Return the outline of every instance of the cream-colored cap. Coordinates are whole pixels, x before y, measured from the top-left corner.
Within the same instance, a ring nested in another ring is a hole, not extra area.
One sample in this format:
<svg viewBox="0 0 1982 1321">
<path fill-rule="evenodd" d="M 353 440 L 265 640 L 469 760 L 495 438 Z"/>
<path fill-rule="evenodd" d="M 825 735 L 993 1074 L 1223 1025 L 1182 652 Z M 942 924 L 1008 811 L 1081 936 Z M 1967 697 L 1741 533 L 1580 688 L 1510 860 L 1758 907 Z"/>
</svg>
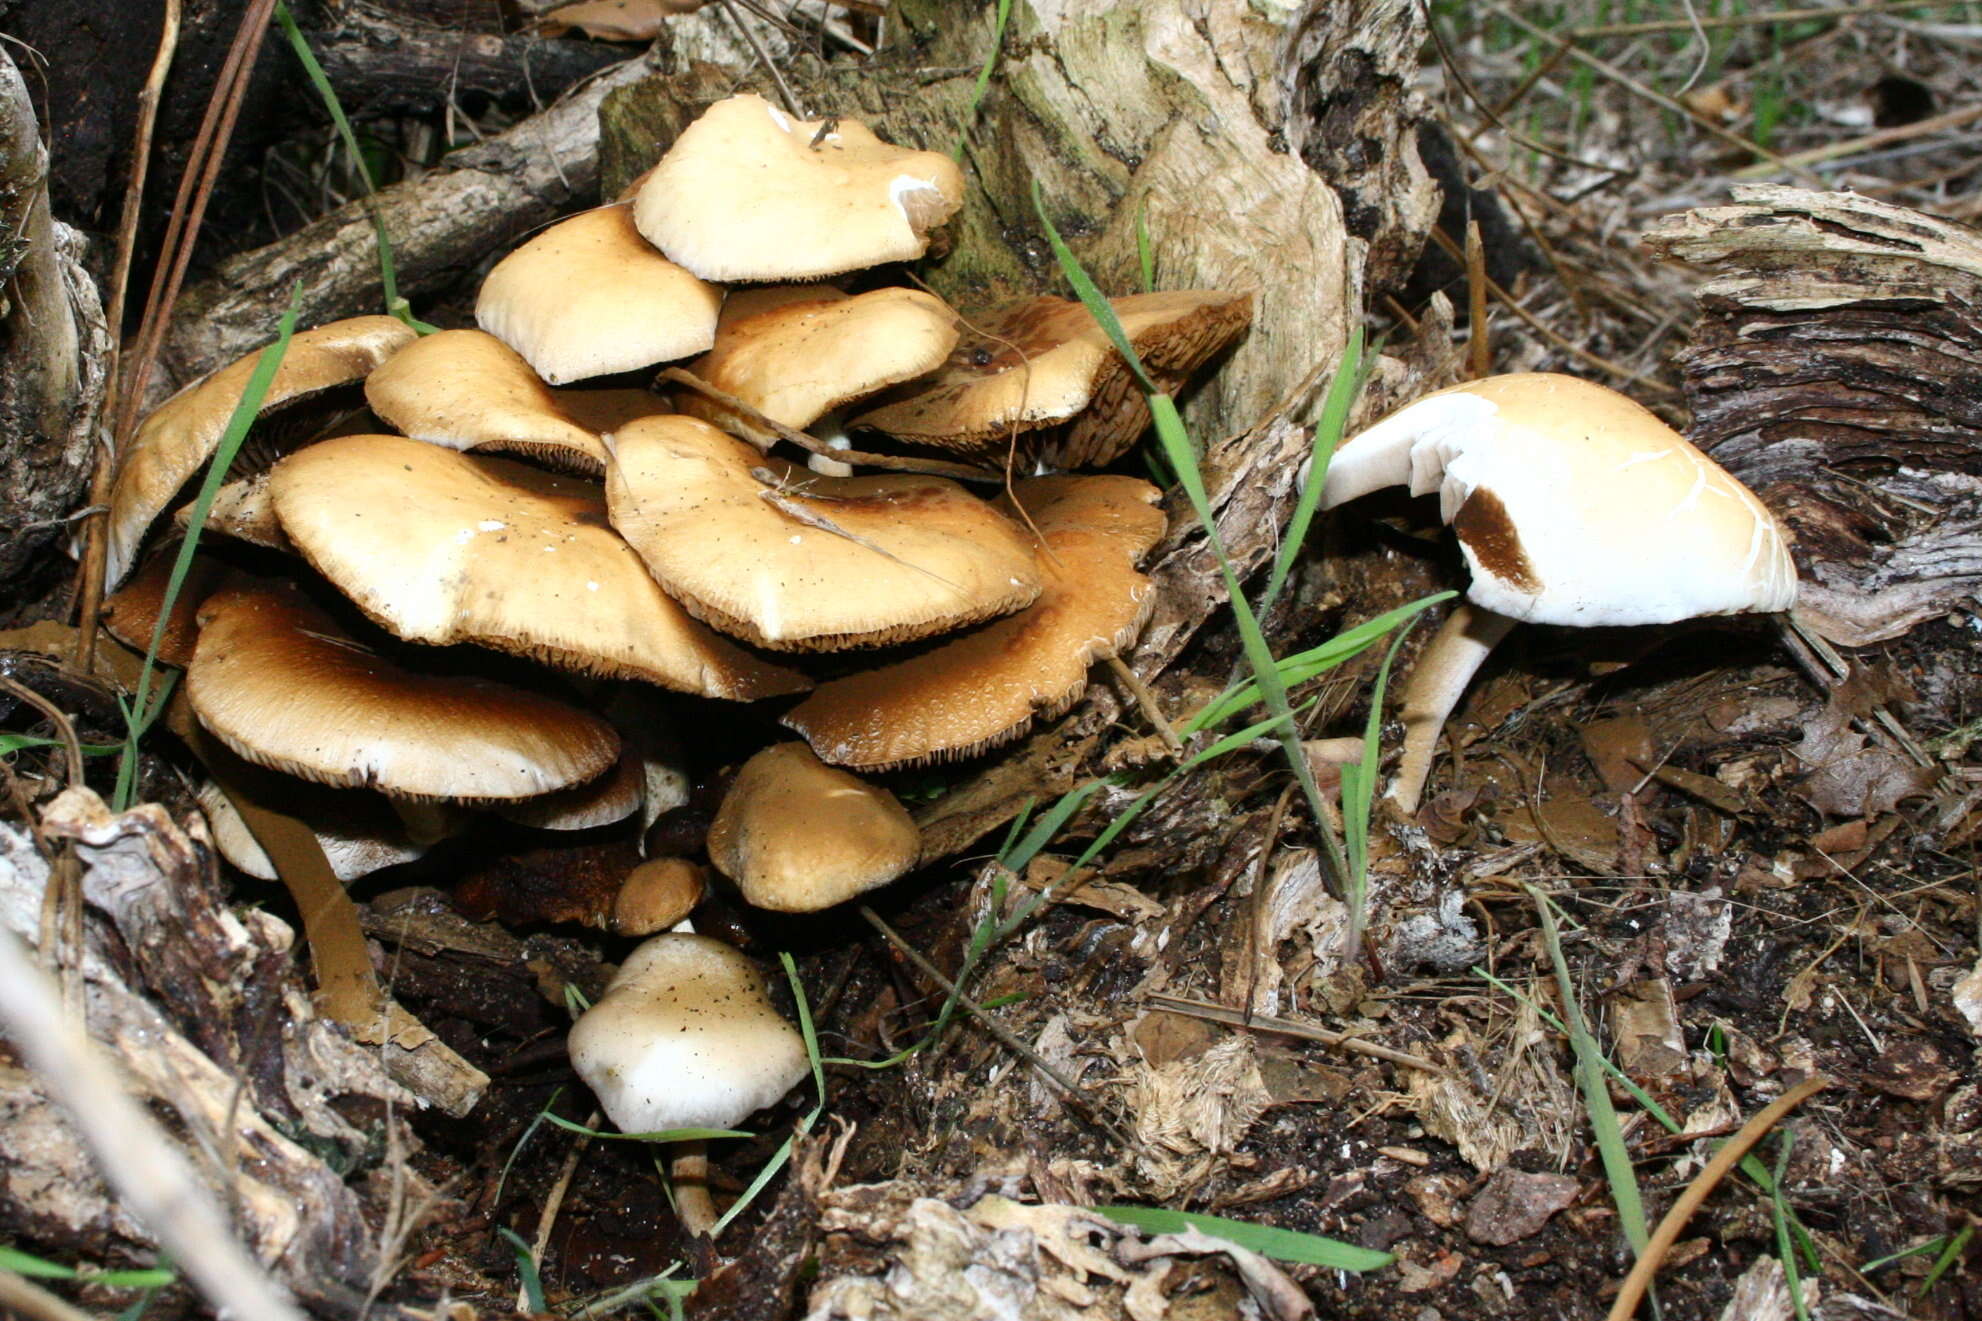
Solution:
<svg viewBox="0 0 1982 1321">
<path fill-rule="evenodd" d="M 283 459 L 271 476 L 274 505 L 289 537 L 318 570 L 373 618 L 403 639 L 434 644 L 468 641 L 586 673 L 644 680 L 682 691 L 743 701 L 802 690 L 810 685 L 802 676 L 759 659 L 687 615 L 654 581 L 632 549 L 606 523 L 603 495 L 595 484 L 504 460 L 471 456 L 397 436 L 355 436 L 323 442 Z"/>
<path fill-rule="evenodd" d="M 619 432 L 606 484 L 611 519 L 670 595 L 696 616 L 733 635 L 779 650 L 822 650 L 905 641 L 946 631 L 1019 608 L 1037 596 L 1040 582 L 1027 539 L 1017 524 L 952 481 L 922 476 L 824 477 L 783 461 L 692 418 L 669 416 L 638 420 Z"/>
<path fill-rule="evenodd" d="M 636 231 L 630 204 L 600 206 L 551 226 L 499 261 L 484 280 L 475 308 L 478 325 L 519 353 L 543 380 L 555 385 L 685 358 L 710 349 L 723 292 L 669 261 Z"/>
<path fill-rule="evenodd" d="M 1331 507 L 1381 487 L 1407 485 L 1414 495 L 1439 494 L 1442 519 L 1453 526 L 1473 576 L 1467 596 L 1479 606 L 1517 620 L 1575 626 L 1656 624 L 1715 614 L 1787 610 L 1796 600 L 1797 578 L 1781 524 L 1753 493 L 1644 407 L 1613 390 L 1564 374 L 1532 373 L 1491 377 L 1436 393 L 1399 410 L 1342 445 L 1329 463 L 1321 502 Z"/>
<path fill-rule="evenodd" d="M 963 180 L 957 164 L 944 154 L 890 146 L 855 120 L 796 121 L 757 95 L 743 94 L 718 102 L 681 133 L 642 186 L 634 203 L 637 229 L 669 258 L 706 281 L 766 281 L 814 279 L 923 255 L 930 230 L 944 223 L 962 202 Z"/>
</svg>

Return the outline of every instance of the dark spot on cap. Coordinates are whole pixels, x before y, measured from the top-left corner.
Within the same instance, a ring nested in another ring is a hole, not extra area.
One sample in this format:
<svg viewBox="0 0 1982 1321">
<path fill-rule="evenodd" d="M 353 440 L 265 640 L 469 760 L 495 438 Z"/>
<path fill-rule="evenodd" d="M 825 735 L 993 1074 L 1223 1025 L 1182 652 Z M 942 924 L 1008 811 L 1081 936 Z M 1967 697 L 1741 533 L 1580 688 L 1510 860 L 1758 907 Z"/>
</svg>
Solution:
<svg viewBox="0 0 1982 1321">
<path fill-rule="evenodd" d="M 1452 521 L 1452 527 L 1482 569 L 1516 589 L 1528 593 L 1538 593 L 1543 587 L 1522 546 L 1518 532 L 1501 499 L 1489 489 L 1479 487 L 1469 496 Z"/>
</svg>

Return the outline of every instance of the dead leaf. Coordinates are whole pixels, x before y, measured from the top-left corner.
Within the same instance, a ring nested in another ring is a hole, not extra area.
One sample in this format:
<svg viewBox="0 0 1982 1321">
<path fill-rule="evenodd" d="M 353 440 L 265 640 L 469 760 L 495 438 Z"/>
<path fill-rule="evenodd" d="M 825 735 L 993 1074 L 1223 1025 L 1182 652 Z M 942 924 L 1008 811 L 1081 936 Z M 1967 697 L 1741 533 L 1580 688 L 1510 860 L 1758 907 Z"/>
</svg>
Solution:
<svg viewBox="0 0 1982 1321">
<path fill-rule="evenodd" d="M 1641 716 L 1631 715 L 1592 723 L 1583 727 L 1581 737 L 1584 749 L 1609 792 L 1621 795 L 1632 792 L 1645 776 L 1645 770 L 1658 760 L 1650 726 Z"/>
<path fill-rule="evenodd" d="M 575 28 L 595 39 L 610 41 L 650 41 L 658 36 L 669 18 L 700 9 L 706 0 L 580 0 L 545 13 L 538 21 L 538 30 L 546 37 L 557 37 Z"/>
<path fill-rule="evenodd" d="M 1565 1175 L 1525 1172 L 1508 1166 L 1497 1170 L 1471 1204 L 1465 1222 L 1465 1234 L 1473 1241 L 1503 1248 L 1539 1232 L 1553 1215 L 1574 1203 L 1580 1189 L 1577 1179 Z"/>
<path fill-rule="evenodd" d="M 1641 1080 L 1662 1078 L 1678 1071 L 1688 1061 L 1670 984 L 1663 978 L 1647 978 L 1624 985 L 1611 997 L 1609 1009 L 1621 1067 L 1632 1076 Z"/>
<path fill-rule="evenodd" d="M 1810 770 L 1795 790 L 1818 810 L 1832 816 L 1861 818 L 1882 815 L 1895 809 L 1901 800 L 1929 792 L 1936 777 L 1932 768 L 1918 766 L 1896 752 L 1869 746 L 1866 736 L 1851 727 L 1851 714 L 1834 700 L 1806 725 L 1803 738 L 1791 751 Z"/>
</svg>

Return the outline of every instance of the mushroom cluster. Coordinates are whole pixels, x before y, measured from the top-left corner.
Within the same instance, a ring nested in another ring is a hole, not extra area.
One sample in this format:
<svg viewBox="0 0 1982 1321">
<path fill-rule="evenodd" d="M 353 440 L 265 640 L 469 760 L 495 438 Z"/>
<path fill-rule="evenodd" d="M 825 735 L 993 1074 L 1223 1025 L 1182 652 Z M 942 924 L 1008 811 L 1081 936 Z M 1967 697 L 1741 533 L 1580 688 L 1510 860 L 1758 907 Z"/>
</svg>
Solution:
<svg viewBox="0 0 1982 1321">
<path fill-rule="evenodd" d="M 963 177 L 948 156 L 892 146 L 853 120 L 799 121 L 752 94 L 721 101 L 679 136 L 633 196 L 553 225 L 493 265 L 474 305 L 477 327 L 418 335 L 396 319 L 366 316 L 297 333 L 210 519 L 206 563 L 168 632 L 194 714 L 235 755 L 318 787 L 295 794 L 346 878 L 415 856 L 478 809 L 544 829 L 589 829 L 636 814 L 647 824 L 686 798 L 681 768 L 654 764 L 656 703 L 604 700 L 629 688 L 747 704 L 810 695 L 774 714 L 805 740 L 764 748 L 738 770 L 707 837 L 709 860 L 756 906 L 802 912 L 842 902 L 908 871 L 920 853 L 915 824 L 891 794 L 843 768 L 876 772 L 971 756 L 1009 741 L 1079 698 L 1090 665 L 1131 643 L 1149 607 L 1150 583 L 1135 568 L 1165 530 L 1154 487 L 1128 476 L 1024 475 L 1120 458 L 1149 420 L 1126 364 L 1080 305 L 1047 297 L 959 314 L 930 292 L 890 284 L 884 267 L 918 258 L 962 199 Z M 112 500 L 111 587 L 125 578 L 208 460 L 255 364 L 245 358 L 181 392 L 148 417 L 120 468 Z M 1116 299 L 1117 316 L 1154 377 L 1174 387 L 1245 330 L 1249 294 L 1184 290 Z M 149 640 L 165 569 L 161 556 L 110 602 L 113 632 L 142 648 Z M 592 894 L 555 909 L 630 934 L 681 905 Z M 266 875 L 270 863 L 231 822 L 215 832 L 239 865 Z M 655 893 L 699 894 L 698 876 L 675 876 Z"/>
</svg>

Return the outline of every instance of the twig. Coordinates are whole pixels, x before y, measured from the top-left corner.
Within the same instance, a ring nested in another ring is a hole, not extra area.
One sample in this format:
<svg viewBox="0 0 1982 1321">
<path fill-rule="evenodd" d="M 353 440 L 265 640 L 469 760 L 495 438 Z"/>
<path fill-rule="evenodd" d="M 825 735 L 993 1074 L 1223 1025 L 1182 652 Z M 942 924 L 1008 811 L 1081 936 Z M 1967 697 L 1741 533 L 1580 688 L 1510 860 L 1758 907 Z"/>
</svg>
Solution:
<svg viewBox="0 0 1982 1321">
<path fill-rule="evenodd" d="M 226 1220 L 170 1139 L 126 1091 L 116 1073 L 71 1020 L 65 1018 L 53 991 L 11 930 L 0 930 L 0 984 L 8 988 L 0 1000 L 0 1018 L 9 1040 L 64 1107 L 94 1154 L 99 1171 L 129 1212 L 150 1229 L 177 1264 L 200 1288 L 218 1312 L 259 1321 L 305 1321 L 303 1316 L 231 1235 Z"/>
<path fill-rule="evenodd" d="M 1909 8 L 1956 8 L 1961 0 L 1945 0 L 1938 5 L 1917 0 L 1857 0 L 1851 5 L 1779 10 L 1768 12 L 1696 16 L 1685 19 L 1670 19 L 1623 22 L 1570 29 L 1566 34 L 1572 40 L 1601 37 L 1644 35 L 1701 28 L 1739 28 L 1826 19 L 1848 22 L 1858 17 Z"/>
<path fill-rule="evenodd" d="M 594 1139 L 588 1134 L 579 1136 L 567 1156 L 543 1204 L 532 1250 L 532 1259 L 542 1266 L 554 1225 L 580 1160 Z M 596 1128 L 602 1117 L 601 1112 L 594 1109 L 583 1125 L 588 1129 Z M 528 1312 L 527 1292 L 519 1291 L 517 1312 Z"/>
<path fill-rule="evenodd" d="M 1777 1122 L 1808 1097 L 1829 1086 L 1829 1080 L 1819 1075 L 1807 1079 L 1750 1119 L 1731 1140 L 1719 1149 L 1661 1220 L 1627 1277 L 1607 1317 L 1607 1321 L 1630 1321 L 1665 1256 L 1685 1228 L 1692 1215 L 1736 1164 Z"/>
<path fill-rule="evenodd" d="M 1491 374 L 1491 348 L 1489 332 L 1488 292 L 1484 250 L 1477 219 L 1469 218 L 1466 225 L 1463 256 L 1467 282 L 1469 318 L 1468 371 L 1472 379 L 1481 379 Z"/>
<path fill-rule="evenodd" d="M 1248 1013 L 1209 1002 L 1163 994 L 1152 994 L 1145 999 L 1152 1008 L 1236 1027 L 1288 1036 L 1311 1041 L 1425 1072 L 1443 1076 L 1447 1070 L 1416 1055 L 1386 1047 L 1360 1038 L 1281 1018 Z"/>
<path fill-rule="evenodd" d="M 48 719 L 65 751 L 67 762 L 69 787 L 77 787 L 83 784 L 85 775 L 80 743 L 70 718 L 44 696 L 9 676 L 0 675 L 0 689 L 35 708 Z"/>
<path fill-rule="evenodd" d="M 1165 715 L 1155 695 L 1133 670 L 1117 656 L 1111 655 L 1106 662 L 1117 679 L 1128 692 L 1173 756 L 1180 757 L 1185 753 L 1184 744 Z"/>
<path fill-rule="evenodd" d="M 93 1321 L 89 1316 L 55 1295 L 19 1275 L 9 1271 L 0 1271 L 0 1307 L 31 1321 Z"/>
<path fill-rule="evenodd" d="M 1982 117 L 1982 105 L 1973 105 L 1912 123 L 1886 128 L 1859 137 L 1837 141 L 1784 157 L 1784 161 L 1796 165 L 1812 165 L 1848 156 L 1863 150 L 1872 150 L 1968 124 Z M 1738 180 L 1764 179 L 1777 172 L 1776 166 L 1765 163 L 1736 170 L 1728 177 Z"/>
<path fill-rule="evenodd" d="M 738 11 L 736 0 L 721 0 L 723 10 L 772 79 L 788 113 L 802 120 L 805 116 L 792 90 L 764 47 L 755 30 Z"/>
<path fill-rule="evenodd" d="M 108 346 L 105 356 L 104 409 L 116 409 L 121 386 L 119 371 L 126 298 L 162 86 L 173 62 L 180 27 L 182 0 L 166 0 L 155 57 L 138 98 L 138 114 L 131 148 L 132 158 L 123 203 L 105 313 Z M 84 553 L 78 571 L 80 575 L 76 666 L 85 673 L 92 672 L 104 583 L 108 530 L 108 518 L 96 517 L 86 525 Z M 107 429 L 108 417 L 98 416 L 98 447 L 90 491 L 92 513 L 107 513 L 115 468 L 121 449 Z"/>
<path fill-rule="evenodd" d="M 979 468 L 939 460 L 876 454 L 848 449 L 838 449 L 804 432 L 792 428 L 767 416 L 747 402 L 678 367 L 662 369 L 656 379 L 684 385 L 773 432 L 781 439 L 817 454 L 844 462 L 924 475 L 931 475 L 981 483 L 1000 480 L 998 475 Z"/>
<path fill-rule="evenodd" d="M 1067 1077 L 1007 1029 L 980 1004 L 966 994 L 876 914 L 868 904 L 862 904 L 857 907 L 861 916 L 916 968 L 947 994 L 1001 1044 L 1023 1059 L 1062 1090 L 1073 1107 L 1127 1147 L 1135 1148 L 1138 1144 L 1108 1118 L 1094 1109 L 1089 1098 Z"/>
</svg>

